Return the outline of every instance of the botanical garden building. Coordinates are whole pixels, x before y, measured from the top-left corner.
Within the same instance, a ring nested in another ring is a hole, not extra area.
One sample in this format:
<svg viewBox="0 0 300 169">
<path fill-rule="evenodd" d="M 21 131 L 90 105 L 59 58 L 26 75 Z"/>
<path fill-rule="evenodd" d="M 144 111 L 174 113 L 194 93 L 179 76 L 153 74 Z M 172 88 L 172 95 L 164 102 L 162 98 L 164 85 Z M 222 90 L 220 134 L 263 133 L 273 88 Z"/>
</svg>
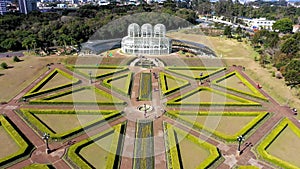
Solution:
<svg viewBox="0 0 300 169">
<path fill-rule="evenodd" d="M 140 27 L 137 23 L 133 23 L 128 26 L 128 35 L 122 39 L 121 44 L 121 48 L 124 53 L 135 54 L 159 55 L 167 54 L 171 53 L 172 47 L 171 39 L 170 39 L 165 36 L 166 32 L 166 27 L 162 24 L 158 24 L 154 26 L 154 29 L 151 24 L 145 24 Z"/>
</svg>

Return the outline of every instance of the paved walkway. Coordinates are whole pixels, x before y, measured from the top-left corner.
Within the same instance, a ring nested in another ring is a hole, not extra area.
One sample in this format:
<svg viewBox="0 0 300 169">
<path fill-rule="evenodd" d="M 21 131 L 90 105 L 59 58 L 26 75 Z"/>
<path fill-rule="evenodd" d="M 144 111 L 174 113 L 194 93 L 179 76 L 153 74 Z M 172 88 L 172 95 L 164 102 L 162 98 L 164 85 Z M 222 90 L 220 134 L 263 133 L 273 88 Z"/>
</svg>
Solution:
<svg viewBox="0 0 300 169">
<path fill-rule="evenodd" d="M 100 85 L 98 80 L 90 85 L 89 79 L 74 73 L 59 64 L 55 64 L 44 74 L 9 102 L 5 105 L 0 105 L 0 112 L 6 115 L 17 127 L 32 143 L 36 148 L 29 159 L 19 162 L 9 168 L 21 168 L 32 163 L 50 163 L 59 169 L 71 168 L 62 158 L 68 147 L 67 140 L 64 142 L 50 142 L 50 148 L 55 151 L 49 154 L 45 154 L 45 144 L 41 137 L 26 124 L 14 111 L 15 109 L 24 108 L 53 109 L 115 109 L 124 110 L 124 116 L 113 121 L 109 122 L 104 125 L 95 127 L 72 139 L 73 142 L 78 142 L 107 129 L 114 125 L 127 121 L 127 125 L 121 162 L 121 168 L 124 169 L 132 168 L 135 136 L 136 119 L 153 119 L 154 144 L 155 162 L 155 168 L 161 169 L 166 168 L 166 163 L 164 139 L 163 122 L 167 122 L 188 132 L 218 147 L 223 156 L 226 160 L 217 167 L 220 168 L 230 168 L 236 165 L 255 165 L 261 168 L 272 168 L 271 166 L 257 158 L 253 151 L 253 147 L 243 144 L 242 147 L 243 152 L 240 156 L 236 154 L 237 144 L 226 144 L 218 140 L 211 138 L 196 131 L 186 126 L 163 115 L 162 109 L 171 110 L 201 110 L 205 111 L 209 110 L 220 111 L 267 111 L 274 114 L 258 128 L 245 142 L 250 143 L 255 146 L 260 142 L 263 137 L 267 135 L 280 120 L 285 117 L 289 118 L 294 124 L 300 128 L 300 124 L 294 117 L 291 112 L 287 107 L 281 106 L 265 92 L 261 89 L 262 94 L 268 98 L 270 102 L 265 102 L 258 99 L 248 97 L 244 95 L 229 91 L 227 92 L 262 103 L 262 107 L 200 107 L 192 108 L 188 107 L 179 109 L 175 107 L 169 108 L 164 107 L 166 100 L 174 98 L 197 88 L 199 85 L 196 81 L 179 75 L 175 75 L 189 81 L 191 85 L 182 89 L 177 93 L 163 98 L 160 92 L 153 89 L 160 89 L 158 80 L 152 76 L 152 101 L 138 101 L 137 99 L 140 86 L 140 73 L 145 72 L 149 72 L 151 70 L 132 66 L 128 67 L 134 74 L 134 78 L 131 97 L 125 97 Z M 105 106 L 100 107 L 96 106 L 60 105 L 30 105 L 25 102 L 19 102 L 23 95 L 26 93 L 41 80 L 51 72 L 55 68 L 59 68 L 81 80 L 81 84 L 75 86 L 92 85 L 117 97 L 124 100 L 129 104 L 125 107 Z M 237 71 L 249 81 L 253 86 L 257 85 L 244 73 L 240 67 L 231 67 L 224 72 L 210 77 L 211 81 L 228 73 L 233 71 Z M 153 105 L 154 109 L 152 112 L 148 112 L 146 116 L 135 108 L 144 104 Z M 161 67 L 153 67 L 151 73 L 158 73 L 163 70 Z M 210 86 L 210 83 L 205 81 L 201 86 Z"/>
</svg>

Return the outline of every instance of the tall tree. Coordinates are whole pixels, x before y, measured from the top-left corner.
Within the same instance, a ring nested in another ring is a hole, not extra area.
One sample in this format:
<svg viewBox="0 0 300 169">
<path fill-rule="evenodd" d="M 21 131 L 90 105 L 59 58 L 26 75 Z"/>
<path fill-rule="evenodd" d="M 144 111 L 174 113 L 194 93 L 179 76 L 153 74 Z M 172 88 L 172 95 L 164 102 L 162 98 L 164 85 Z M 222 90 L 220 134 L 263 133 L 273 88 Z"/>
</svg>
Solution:
<svg viewBox="0 0 300 169">
<path fill-rule="evenodd" d="M 292 32 L 293 28 L 293 23 L 291 19 L 287 18 L 282 18 L 284 19 L 281 19 L 275 22 L 272 27 L 274 31 L 275 30 L 279 30 L 277 31 L 284 33 L 288 33 Z"/>
</svg>

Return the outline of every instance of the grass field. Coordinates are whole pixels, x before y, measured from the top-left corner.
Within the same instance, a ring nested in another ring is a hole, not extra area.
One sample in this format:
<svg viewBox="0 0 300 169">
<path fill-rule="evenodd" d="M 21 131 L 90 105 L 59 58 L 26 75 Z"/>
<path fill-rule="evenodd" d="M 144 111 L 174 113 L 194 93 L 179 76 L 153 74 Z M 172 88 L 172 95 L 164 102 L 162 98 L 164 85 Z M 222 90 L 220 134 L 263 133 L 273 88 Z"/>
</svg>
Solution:
<svg viewBox="0 0 300 169">
<path fill-rule="evenodd" d="M 77 71 L 84 73 L 84 74 L 89 75 L 90 71 L 91 73 L 91 77 L 95 77 L 103 75 L 109 73 L 117 72 L 119 69 L 90 69 L 76 68 Z"/>
<path fill-rule="evenodd" d="M 218 83 L 218 84 L 228 87 L 234 88 L 245 92 L 252 93 L 253 93 L 238 77 L 234 75 L 232 76 L 231 76 L 219 82 Z"/>
<path fill-rule="evenodd" d="M 166 81 L 164 82 L 167 84 L 165 84 L 168 89 L 167 90 L 180 87 L 181 86 L 186 82 L 182 81 L 176 80 L 176 77 L 172 78 L 166 77 Z"/>
<path fill-rule="evenodd" d="M 90 102 L 97 101 L 111 101 L 111 99 L 104 96 L 98 93 L 91 89 L 83 89 L 85 90 L 76 91 L 72 93 L 59 97 L 50 100 L 59 101 L 77 101 L 75 102 L 84 101 L 92 101 Z"/>
<path fill-rule="evenodd" d="M 110 82 L 112 86 L 114 86 L 121 89 L 125 89 L 127 86 L 126 87 L 127 76 L 124 76 L 124 77 L 117 79 L 115 79 Z"/>
<path fill-rule="evenodd" d="M 181 100 L 181 102 L 185 103 L 194 102 L 213 102 L 211 103 L 220 102 L 239 102 L 235 100 L 221 95 L 216 94 L 212 92 L 203 90 L 204 91 L 198 91 L 191 95 Z"/>
<path fill-rule="evenodd" d="M 197 168 L 198 165 L 206 159 L 209 155 L 210 154 L 209 151 L 202 147 L 198 145 L 186 138 L 185 137 L 185 136 L 179 133 L 176 133 L 177 139 L 179 143 L 179 150 L 182 161 L 183 167 L 188 169 Z"/>
<path fill-rule="evenodd" d="M 79 126 L 83 126 L 89 122 L 90 122 L 98 118 L 99 118 L 103 117 L 99 115 L 85 115 L 67 114 L 34 114 L 50 128 L 57 133 L 63 133 L 68 131 L 74 128 Z"/>
<path fill-rule="evenodd" d="M 0 139 L 1 137 L 0 146 L 0 159 L 4 158 L 5 157 L 18 151 L 19 149 L 19 147 L 16 143 L 0 124 Z"/>
<path fill-rule="evenodd" d="M 0 62 L 6 62 L 9 66 L 13 66 L 13 68 L 5 69 L 7 70 L 0 69 L 0 74 L 2 74 L 0 77 L 0 82 L 1 86 L 0 91 L 1 95 L 0 97 L 0 101 L 8 101 L 18 94 L 22 90 L 29 85 L 43 73 L 47 71 L 46 64 L 51 63 L 61 62 L 66 58 L 64 57 L 58 57 L 60 56 L 50 57 L 25 56 L 20 58 L 20 59 L 24 60 L 20 62 L 13 62 L 13 58 L 0 58 Z"/>
<path fill-rule="evenodd" d="M 67 77 L 64 76 L 59 73 L 57 73 L 54 77 L 43 86 L 40 90 L 40 91 L 49 89 L 55 87 L 69 83 L 72 83 L 72 80 L 67 78 Z"/>
<path fill-rule="evenodd" d="M 288 127 L 287 126 L 280 134 L 271 144 L 267 149 L 267 152 L 272 155 L 290 163 L 300 168 L 300 163 L 299 156 L 298 156 L 300 152 L 300 138 Z"/>
<path fill-rule="evenodd" d="M 105 169 L 106 167 L 106 161 L 109 154 L 109 152 L 112 140 L 113 140 L 113 135 L 111 132 L 111 134 L 104 137 L 87 146 L 82 148 L 79 152 L 80 155 L 86 160 L 94 167 L 97 169 Z"/>
<path fill-rule="evenodd" d="M 186 75 L 194 78 L 196 77 L 200 77 L 200 73 L 202 73 L 202 76 L 205 76 L 217 70 L 172 70 L 177 72 L 178 72 L 178 73 Z"/>
<path fill-rule="evenodd" d="M 94 65 L 98 64 L 105 65 L 127 65 L 128 62 L 134 58 L 135 57 L 104 57 L 94 56 L 90 55 L 92 56 L 87 56 L 81 57 L 83 56 L 77 57 L 68 57 L 65 62 L 67 63 L 65 64 L 78 65 Z"/>
<path fill-rule="evenodd" d="M 181 117 L 187 118 L 193 121 L 201 124 L 205 126 L 204 127 L 216 130 L 217 131 L 221 132 L 228 135 L 233 135 L 239 131 L 247 124 L 253 120 L 256 116 L 196 116 L 188 115 L 184 115 Z"/>
</svg>

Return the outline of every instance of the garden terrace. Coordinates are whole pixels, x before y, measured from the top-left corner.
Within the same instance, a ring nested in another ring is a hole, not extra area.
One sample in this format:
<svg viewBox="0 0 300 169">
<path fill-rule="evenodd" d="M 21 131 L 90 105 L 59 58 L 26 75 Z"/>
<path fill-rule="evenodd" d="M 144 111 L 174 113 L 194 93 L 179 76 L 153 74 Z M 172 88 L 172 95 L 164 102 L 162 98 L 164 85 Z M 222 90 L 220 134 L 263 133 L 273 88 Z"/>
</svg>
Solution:
<svg viewBox="0 0 300 169">
<path fill-rule="evenodd" d="M 116 76 L 114 76 L 110 78 L 104 80 L 103 83 L 104 86 L 116 91 L 117 92 L 126 96 L 129 96 L 129 98 L 131 94 L 132 82 L 132 77 L 133 73 L 128 73 L 130 74 L 124 74 Z"/>
<path fill-rule="evenodd" d="M 19 130 L 14 127 L 14 124 L 10 124 L 12 123 L 5 117 L 6 116 L 0 115 L 0 135 L 1 139 L 0 146 L 1 151 L 0 152 L 0 166 L 4 167 L 20 161 L 21 160 L 23 160 L 28 157 L 30 153 L 33 148 L 32 144 L 21 134 Z"/>
<path fill-rule="evenodd" d="M 55 69 L 50 73 L 42 80 L 36 85 L 28 92 L 23 96 L 23 98 L 27 98 L 39 95 L 50 92 L 60 89 L 64 88 L 69 87 L 78 83 L 80 83 L 80 80 L 75 78 L 71 75 L 58 69 Z"/>
<path fill-rule="evenodd" d="M 25 109 L 21 109 L 20 115 L 35 129 L 42 135 L 44 133 L 49 133 L 52 139 L 64 139 L 76 135 L 81 132 L 97 125 L 104 125 L 108 121 L 121 117 L 122 112 L 111 110 L 95 111 L 97 110 L 76 110 L 78 111 L 72 110 L 43 110 Z"/>
<path fill-rule="evenodd" d="M 198 88 L 180 96 L 170 100 L 167 103 L 168 106 L 260 106 L 261 104 L 233 95 L 226 93 L 221 92 L 211 88 L 205 87 L 198 87 Z"/>
<path fill-rule="evenodd" d="M 260 93 L 262 92 L 259 91 L 247 80 L 236 71 L 234 71 L 220 78 L 213 81 L 212 83 L 217 86 L 230 90 L 236 92 L 244 94 L 267 101 L 268 100 L 265 96 Z"/>
<path fill-rule="evenodd" d="M 289 120 L 285 118 L 269 133 L 258 146 L 257 149 L 262 158 L 280 167 L 285 168 L 289 168 L 293 169 L 300 168 L 300 164 L 298 155 L 300 152 L 299 153 L 300 147 L 300 129 L 296 126 Z"/>
<path fill-rule="evenodd" d="M 174 168 L 178 169 L 183 168 L 207 168 L 211 166 L 215 161 L 219 159 L 220 155 L 217 148 L 210 144 L 201 140 L 198 138 L 186 132 L 167 123 L 164 123 L 165 141 L 166 148 L 167 164 L 169 169 Z"/>
<path fill-rule="evenodd" d="M 189 81 L 173 76 L 166 73 L 160 72 L 159 75 L 161 90 L 163 95 L 167 95 L 177 91 L 189 85 L 190 84 Z"/>
<path fill-rule="evenodd" d="M 122 105 L 126 104 L 126 102 L 119 99 L 104 91 L 94 87 L 88 86 L 84 87 L 81 87 L 61 92 L 48 96 L 37 99 L 31 100 L 30 101 L 31 104 L 89 104 L 108 105 Z"/>
<path fill-rule="evenodd" d="M 168 111 L 166 115 L 177 121 L 185 124 L 201 132 L 215 135 L 215 137 L 228 142 L 232 142 L 236 141 L 236 138 L 241 135 L 245 136 L 249 134 L 253 129 L 258 127 L 261 122 L 270 114 L 266 112 L 204 112 L 174 111 Z"/>
<path fill-rule="evenodd" d="M 75 167 L 82 168 L 95 168 L 99 169 L 112 168 L 120 168 L 120 162 L 121 158 L 120 154 L 122 154 L 123 144 L 124 139 L 123 136 L 125 133 L 125 123 L 121 123 L 123 124 L 119 124 L 92 137 L 72 145 L 66 155 L 66 159 Z"/>
<path fill-rule="evenodd" d="M 225 70 L 226 70 L 226 68 L 212 67 L 166 67 L 165 70 L 169 72 L 177 74 L 183 76 L 193 79 L 200 80 L 207 78 Z"/>
<path fill-rule="evenodd" d="M 124 66 L 105 65 L 93 66 L 95 65 L 93 65 L 75 65 L 66 67 L 77 73 L 86 77 L 87 78 L 91 78 L 96 79 L 105 77 L 113 75 L 119 73 L 123 72 L 128 71 L 128 67 Z"/>
</svg>

